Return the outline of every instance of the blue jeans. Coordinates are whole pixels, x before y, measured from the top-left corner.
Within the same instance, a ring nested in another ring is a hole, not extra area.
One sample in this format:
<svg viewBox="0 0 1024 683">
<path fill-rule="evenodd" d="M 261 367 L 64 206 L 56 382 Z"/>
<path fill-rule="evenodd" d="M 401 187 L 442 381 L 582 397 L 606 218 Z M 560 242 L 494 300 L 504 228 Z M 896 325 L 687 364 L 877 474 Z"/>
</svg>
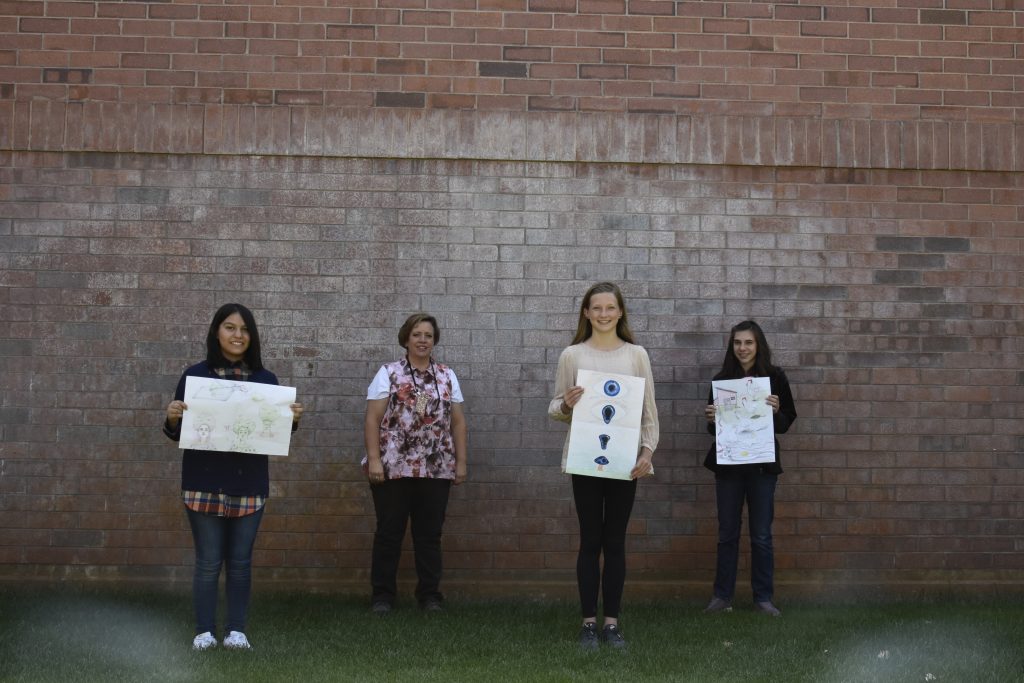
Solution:
<svg viewBox="0 0 1024 683">
<path fill-rule="evenodd" d="M 747 503 L 751 551 L 751 583 L 755 602 L 771 601 L 773 594 L 774 555 L 771 529 L 774 513 L 774 494 L 777 482 L 777 475 L 752 471 L 738 474 L 716 475 L 716 494 L 719 528 L 714 596 L 731 601 L 735 592 L 742 521 L 743 504 Z"/>
<path fill-rule="evenodd" d="M 194 512 L 186 507 L 195 546 L 195 564 L 193 582 L 193 601 L 196 623 L 196 634 L 208 632 L 216 634 L 215 621 L 218 598 L 218 588 L 221 566 L 225 566 L 225 589 L 227 600 L 228 616 L 224 632 L 245 631 L 251 588 L 251 569 L 253 549 L 257 532 L 263 515 L 263 509 L 247 516 L 230 518 Z"/>
</svg>

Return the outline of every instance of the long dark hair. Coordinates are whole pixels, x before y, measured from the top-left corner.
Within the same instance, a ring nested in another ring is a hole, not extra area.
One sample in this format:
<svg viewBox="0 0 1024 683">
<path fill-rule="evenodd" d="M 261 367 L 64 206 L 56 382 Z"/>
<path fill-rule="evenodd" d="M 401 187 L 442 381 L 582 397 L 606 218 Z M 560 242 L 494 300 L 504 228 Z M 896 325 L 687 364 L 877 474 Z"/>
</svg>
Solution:
<svg viewBox="0 0 1024 683">
<path fill-rule="evenodd" d="M 732 327 L 721 371 L 718 376 L 732 378 L 741 378 L 746 374 L 741 364 L 735 355 L 733 345 L 736 333 L 744 331 L 752 331 L 757 345 L 757 351 L 751 371 L 754 375 L 765 377 L 770 375 L 775 368 L 772 364 L 770 347 L 760 326 L 754 320 L 745 320 Z"/>
<path fill-rule="evenodd" d="M 238 303 L 229 303 L 223 305 L 217 310 L 210 325 L 206 341 L 207 353 L 207 363 L 211 368 L 226 367 L 232 364 L 222 355 L 218 335 L 219 328 L 225 319 L 234 313 L 238 313 L 242 318 L 250 337 L 250 343 L 243 357 L 245 365 L 252 371 L 257 371 L 263 369 L 261 354 L 260 338 L 254 316 L 248 308 Z"/>
<path fill-rule="evenodd" d="M 572 344 L 578 344 L 590 338 L 593 333 L 592 325 L 584 312 L 589 308 L 591 297 L 596 294 L 607 293 L 613 293 L 622 314 L 617 324 L 616 333 L 619 338 L 629 343 L 635 343 L 633 335 L 628 323 L 627 313 L 622 293 L 618 286 L 610 282 L 601 282 L 589 287 L 582 300 L 579 313 L 578 327 Z"/>
</svg>

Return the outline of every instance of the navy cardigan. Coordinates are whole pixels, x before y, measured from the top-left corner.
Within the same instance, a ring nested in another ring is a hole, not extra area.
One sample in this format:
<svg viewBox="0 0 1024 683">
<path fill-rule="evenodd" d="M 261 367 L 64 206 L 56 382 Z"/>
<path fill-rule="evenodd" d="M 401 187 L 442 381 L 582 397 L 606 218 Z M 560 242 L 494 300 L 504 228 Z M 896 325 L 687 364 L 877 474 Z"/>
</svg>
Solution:
<svg viewBox="0 0 1024 683">
<path fill-rule="evenodd" d="M 269 496 L 268 456 L 260 454 L 248 454 L 185 449 L 182 460 L 181 490 L 217 493 L 235 496 Z M 187 376 L 221 379 L 209 366 L 205 360 L 186 369 L 180 379 L 175 392 L 175 400 L 184 400 L 185 384 Z M 277 385 L 278 381 L 275 375 L 265 368 L 252 373 L 247 381 Z M 163 432 L 174 441 L 180 441 L 181 420 L 173 430 L 165 419 Z M 296 426 L 293 422 L 293 431 Z"/>
</svg>

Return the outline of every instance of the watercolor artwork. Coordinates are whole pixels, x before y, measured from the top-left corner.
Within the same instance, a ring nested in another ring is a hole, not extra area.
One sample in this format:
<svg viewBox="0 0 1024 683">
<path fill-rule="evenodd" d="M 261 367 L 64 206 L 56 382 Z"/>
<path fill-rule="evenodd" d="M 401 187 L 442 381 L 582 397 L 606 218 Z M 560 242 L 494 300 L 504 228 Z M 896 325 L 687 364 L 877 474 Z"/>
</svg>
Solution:
<svg viewBox="0 0 1024 683">
<path fill-rule="evenodd" d="M 775 461 L 773 410 L 765 401 L 771 393 L 770 380 L 765 377 L 749 377 L 741 379 L 713 381 L 712 386 L 713 401 L 716 408 L 715 417 L 717 458 L 716 463 L 721 465 L 756 463 L 769 463 Z"/>
<path fill-rule="evenodd" d="M 579 370 L 576 383 L 585 389 L 581 399 L 574 408 L 570 429 L 566 473 L 627 480 L 638 456 L 645 383 L 645 378 L 609 373 Z"/>
<path fill-rule="evenodd" d="M 287 456 L 291 437 L 293 416 L 290 406 L 296 399 L 296 388 L 257 383 L 195 377 L 186 377 L 184 401 L 188 407 L 183 413 L 179 448 Z"/>
</svg>

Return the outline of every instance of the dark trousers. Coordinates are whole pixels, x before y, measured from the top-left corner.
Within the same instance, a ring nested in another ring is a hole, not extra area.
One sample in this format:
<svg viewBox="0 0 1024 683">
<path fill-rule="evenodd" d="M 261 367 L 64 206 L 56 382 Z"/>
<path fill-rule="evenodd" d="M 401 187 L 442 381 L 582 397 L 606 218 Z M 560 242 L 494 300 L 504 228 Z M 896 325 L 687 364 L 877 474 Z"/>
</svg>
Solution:
<svg viewBox="0 0 1024 683">
<path fill-rule="evenodd" d="M 224 632 L 245 630 L 251 590 L 251 570 L 253 549 L 257 532 L 263 515 L 263 509 L 249 515 L 231 518 L 194 512 L 186 507 L 195 547 L 195 562 L 193 582 L 193 601 L 196 623 L 196 634 L 210 632 L 216 635 L 215 624 L 219 578 L 222 565 L 225 569 L 225 589 L 227 601 L 227 620 Z"/>
<path fill-rule="evenodd" d="M 751 583 L 755 602 L 770 601 L 773 596 L 773 576 L 774 566 L 773 545 L 771 528 L 774 514 L 774 495 L 778 475 L 755 472 L 716 477 L 716 493 L 719 528 L 716 575 L 714 586 L 714 596 L 731 601 L 735 592 L 742 521 L 742 510 L 745 501 L 748 509 L 751 556 Z"/>
<path fill-rule="evenodd" d="M 573 494 L 580 528 L 580 543 L 577 561 L 577 575 L 582 616 L 586 619 L 597 617 L 598 592 L 602 589 L 604 613 L 605 618 L 618 618 L 624 586 L 626 568 L 625 553 L 625 535 L 636 493 L 636 480 L 627 481 L 579 475 L 572 475 Z M 604 556 L 603 577 L 600 564 L 602 552 Z"/>
<path fill-rule="evenodd" d="M 420 603 L 429 599 L 443 600 L 443 596 L 439 589 L 442 572 L 441 536 L 451 484 L 450 479 L 416 478 L 400 478 L 371 486 L 377 522 L 372 551 L 371 580 L 373 601 L 394 602 L 397 592 L 397 575 L 402 543 L 410 519 L 416 571 L 418 579 L 415 595 Z"/>
</svg>

